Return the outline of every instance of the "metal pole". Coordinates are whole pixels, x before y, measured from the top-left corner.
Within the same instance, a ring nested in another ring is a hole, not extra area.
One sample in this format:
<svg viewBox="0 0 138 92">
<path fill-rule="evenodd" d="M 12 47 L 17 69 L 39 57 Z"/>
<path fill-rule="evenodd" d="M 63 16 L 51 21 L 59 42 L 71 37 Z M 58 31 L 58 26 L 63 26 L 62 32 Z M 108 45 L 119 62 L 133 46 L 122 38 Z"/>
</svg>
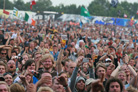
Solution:
<svg viewBox="0 0 138 92">
<path fill-rule="evenodd" d="M 5 10 L 5 0 L 4 1 L 3 9 Z"/>
</svg>

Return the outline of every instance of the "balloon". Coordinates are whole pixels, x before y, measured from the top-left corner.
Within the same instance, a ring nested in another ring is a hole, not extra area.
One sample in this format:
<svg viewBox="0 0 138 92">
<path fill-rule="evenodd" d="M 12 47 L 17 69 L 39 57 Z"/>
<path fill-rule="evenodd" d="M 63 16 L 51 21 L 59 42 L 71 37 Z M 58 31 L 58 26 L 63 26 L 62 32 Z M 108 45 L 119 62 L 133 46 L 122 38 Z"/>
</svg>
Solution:
<svg viewBox="0 0 138 92">
<path fill-rule="evenodd" d="M 117 4 L 118 4 L 118 0 L 112 0 L 111 3 L 112 6 L 116 8 Z"/>
</svg>

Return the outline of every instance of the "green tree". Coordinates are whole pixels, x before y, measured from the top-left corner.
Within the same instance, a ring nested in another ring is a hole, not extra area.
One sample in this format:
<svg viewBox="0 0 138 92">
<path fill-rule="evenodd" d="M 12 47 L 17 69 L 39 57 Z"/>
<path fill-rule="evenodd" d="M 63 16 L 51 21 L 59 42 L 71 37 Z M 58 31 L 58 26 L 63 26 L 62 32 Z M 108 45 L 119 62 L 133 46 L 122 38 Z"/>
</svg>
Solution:
<svg viewBox="0 0 138 92">
<path fill-rule="evenodd" d="M 25 4 L 23 0 L 14 0 L 14 7 L 15 7 L 20 10 L 25 10 Z"/>
<path fill-rule="evenodd" d="M 43 12 L 41 11 L 46 11 L 52 6 L 52 2 L 49 0 L 38 0 L 37 2 L 36 0 L 36 5 L 33 6 L 32 11 L 38 12 L 37 11 Z"/>
<path fill-rule="evenodd" d="M 13 3 L 8 0 L 5 0 L 5 5 L 5 9 L 12 9 L 13 7 Z M 4 0 L 0 0 L 0 9 L 3 9 L 4 1 Z"/>
</svg>

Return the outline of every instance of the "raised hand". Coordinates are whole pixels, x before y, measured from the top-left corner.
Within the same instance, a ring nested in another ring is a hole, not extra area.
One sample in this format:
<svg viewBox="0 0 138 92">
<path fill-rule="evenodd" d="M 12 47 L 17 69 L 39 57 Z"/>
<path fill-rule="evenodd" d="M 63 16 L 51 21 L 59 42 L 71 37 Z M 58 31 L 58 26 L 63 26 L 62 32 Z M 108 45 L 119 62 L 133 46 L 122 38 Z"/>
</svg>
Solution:
<svg viewBox="0 0 138 92">
<path fill-rule="evenodd" d="M 103 82 L 104 78 L 104 74 L 102 74 L 102 78 L 94 81 L 95 82 L 92 82 L 91 86 L 92 84 L 92 92 L 102 92 L 100 91 L 104 90 Z"/>
<path fill-rule="evenodd" d="M 62 85 L 65 87 L 69 86 L 68 85 L 67 81 L 66 80 L 63 76 L 61 76 L 57 78 L 57 81 Z"/>
<path fill-rule="evenodd" d="M 77 67 L 80 67 L 82 63 L 84 56 L 81 56 L 77 58 Z"/>
<path fill-rule="evenodd" d="M 36 86 L 32 83 L 30 83 L 27 87 L 27 92 L 36 92 Z"/>
<path fill-rule="evenodd" d="M 91 67 L 92 69 L 93 65 L 93 59 L 92 61 L 89 57 L 89 62 L 88 63 L 89 67 Z"/>
</svg>

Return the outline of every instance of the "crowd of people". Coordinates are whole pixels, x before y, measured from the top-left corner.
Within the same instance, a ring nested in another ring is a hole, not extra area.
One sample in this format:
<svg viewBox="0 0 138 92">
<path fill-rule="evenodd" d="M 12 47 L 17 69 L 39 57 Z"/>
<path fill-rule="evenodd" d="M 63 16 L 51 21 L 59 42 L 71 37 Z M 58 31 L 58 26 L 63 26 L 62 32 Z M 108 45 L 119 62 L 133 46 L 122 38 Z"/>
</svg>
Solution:
<svg viewBox="0 0 138 92">
<path fill-rule="evenodd" d="M 138 68 L 138 37 L 137 39 L 138 32 L 136 28 L 132 27 L 125 27 L 113 25 L 102 25 L 87 23 L 82 25 L 82 28 L 78 25 L 72 25 L 68 22 L 56 21 L 48 22 L 50 21 L 37 20 L 35 25 L 32 25 L 20 20 L 7 18 L 1 16 L 0 19 L 0 92 L 137 92 L 138 86 L 137 74 Z"/>
</svg>

